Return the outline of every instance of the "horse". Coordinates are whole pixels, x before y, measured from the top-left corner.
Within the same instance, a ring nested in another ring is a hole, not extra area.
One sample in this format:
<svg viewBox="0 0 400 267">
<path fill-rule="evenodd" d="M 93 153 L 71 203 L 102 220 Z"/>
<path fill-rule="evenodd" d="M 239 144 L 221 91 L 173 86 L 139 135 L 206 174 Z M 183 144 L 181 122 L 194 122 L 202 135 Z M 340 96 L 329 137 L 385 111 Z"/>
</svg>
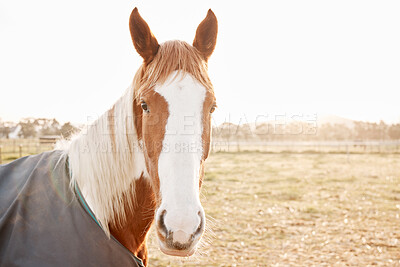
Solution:
<svg viewBox="0 0 400 267">
<path fill-rule="evenodd" d="M 70 139 L 58 143 L 53 151 L 22 158 L 0 167 L 0 265 L 38 265 L 42 266 L 67 265 L 103 266 L 107 265 L 130 266 L 148 266 L 147 239 L 150 227 L 154 224 L 160 250 L 167 255 L 187 257 L 194 253 L 204 232 L 206 222 L 205 215 L 199 196 L 204 176 L 204 165 L 210 150 L 211 128 L 211 115 L 217 106 L 213 86 L 208 75 L 208 61 L 216 45 L 218 26 L 217 18 L 211 9 L 199 25 L 192 45 L 178 40 L 159 43 L 146 22 L 135 7 L 129 17 L 129 27 L 134 47 L 143 60 L 126 92 L 115 104 L 92 124 Z"/>
</svg>

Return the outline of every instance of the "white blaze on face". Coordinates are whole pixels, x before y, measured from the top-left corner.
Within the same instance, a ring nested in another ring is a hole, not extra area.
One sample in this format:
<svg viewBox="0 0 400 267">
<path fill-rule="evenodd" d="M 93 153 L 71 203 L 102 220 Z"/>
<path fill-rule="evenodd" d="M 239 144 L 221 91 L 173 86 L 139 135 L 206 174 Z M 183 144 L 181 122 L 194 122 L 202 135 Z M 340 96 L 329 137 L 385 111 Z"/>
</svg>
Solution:
<svg viewBox="0 0 400 267">
<path fill-rule="evenodd" d="M 169 116 L 166 125 L 166 130 L 162 150 L 159 156 L 158 165 L 158 171 L 160 183 L 161 204 L 158 210 L 156 218 L 158 218 L 163 210 L 165 210 L 164 222 L 167 230 L 173 232 L 173 241 L 183 244 L 187 243 L 193 234 L 198 230 L 201 220 L 205 223 L 203 209 L 200 203 L 199 194 L 199 186 L 200 164 L 203 152 L 202 137 L 203 125 L 202 121 L 203 113 L 203 104 L 205 99 L 206 91 L 205 87 L 198 82 L 189 74 L 181 74 L 174 71 L 171 75 L 168 81 L 161 86 L 155 88 L 155 91 L 165 98 L 168 104 Z M 171 82 L 177 73 L 179 75 Z"/>
</svg>

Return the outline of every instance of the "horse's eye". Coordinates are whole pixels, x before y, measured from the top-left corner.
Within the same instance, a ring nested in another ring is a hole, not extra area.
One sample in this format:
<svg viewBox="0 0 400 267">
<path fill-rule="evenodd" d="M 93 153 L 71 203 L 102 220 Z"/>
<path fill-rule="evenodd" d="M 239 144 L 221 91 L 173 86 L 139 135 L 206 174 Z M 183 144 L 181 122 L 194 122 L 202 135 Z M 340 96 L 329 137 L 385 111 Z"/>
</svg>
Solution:
<svg viewBox="0 0 400 267">
<path fill-rule="evenodd" d="M 142 100 L 141 105 L 142 109 L 146 112 L 149 112 L 147 104 L 143 101 Z"/>
<path fill-rule="evenodd" d="M 211 109 L 210 112 L 211 113 L 213 113 L 215 110 L 217 106 L 215 105 L 217 104 L 214 104 Z"/>
</svg>

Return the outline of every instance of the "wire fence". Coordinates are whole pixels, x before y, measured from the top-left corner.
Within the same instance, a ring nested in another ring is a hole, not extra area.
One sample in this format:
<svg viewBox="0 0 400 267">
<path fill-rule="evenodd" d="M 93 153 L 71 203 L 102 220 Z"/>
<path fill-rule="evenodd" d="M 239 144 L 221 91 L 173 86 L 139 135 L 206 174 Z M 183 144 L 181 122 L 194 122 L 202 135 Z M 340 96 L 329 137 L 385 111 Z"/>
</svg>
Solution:
<svg viewBox="0 0 400 267">
<path fill-rule="evenodd" d="M 276 153 L 340 153 L 400 153 L 400 140 L 390 141 L 272 141 L 268 142 L 252 141 L 234 141 L 214 140 L 212 143 L 212 152 L 233 152 L 252 151 Z"/>
<path fill-rule="evenodd" d="M 25 156 L 29 155 L 43 153 L 41 152 L 52 150 L 54 147 L 55 141 L 45 141 L 38 139 L 0 139 L 0 164 L 4 163 L 4 161 L 9 161 Z"/>
<path fill-rule="evenodd" d="M 301 142 L 297 141 L 287 142 L 275 141 L 271 142 L 251 141 L 214 140 L 211 145 L 211 153 L 226 152 L 236 152 L 253 151 L 269 153 L 357 153 L 380 153 L 385 154 L 400 153 L 400 140 L 390 141 L 329 141 Z M 0 164 L 28 155 L 37 154 L 46 151 L 54 149 L 55 140 L 42 140 L 38 139 L 0 139 Z"/>
</svg>

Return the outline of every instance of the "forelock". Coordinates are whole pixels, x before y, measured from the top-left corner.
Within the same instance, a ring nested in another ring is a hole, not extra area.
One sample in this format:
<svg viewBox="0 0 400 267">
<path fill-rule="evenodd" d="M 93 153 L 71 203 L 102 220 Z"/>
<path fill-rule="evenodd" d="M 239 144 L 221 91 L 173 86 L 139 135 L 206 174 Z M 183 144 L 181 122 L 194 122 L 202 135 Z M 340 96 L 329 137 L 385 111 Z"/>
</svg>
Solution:
<svg viewBox="0 0 400 267">
<path fill-rule="evenodd" d="M 163 84 L 174 71 L 178 71 L 191 74 L 194 78 L 204 86 L 207 90 L 213 94 L 213 87 L 207 72 L 208 68 L 206 60 L 205 62 L 200 53 L 193 47 L 185 42 L 176 40 L 174 41 L 168 41 L 160 45 L 158 52 L 152 61 L 148 65 L 143 64 L 136 73 L 133 83 L 135 97 L 137 98 L 153 90 L 156 84 Z"/>
</svg>

